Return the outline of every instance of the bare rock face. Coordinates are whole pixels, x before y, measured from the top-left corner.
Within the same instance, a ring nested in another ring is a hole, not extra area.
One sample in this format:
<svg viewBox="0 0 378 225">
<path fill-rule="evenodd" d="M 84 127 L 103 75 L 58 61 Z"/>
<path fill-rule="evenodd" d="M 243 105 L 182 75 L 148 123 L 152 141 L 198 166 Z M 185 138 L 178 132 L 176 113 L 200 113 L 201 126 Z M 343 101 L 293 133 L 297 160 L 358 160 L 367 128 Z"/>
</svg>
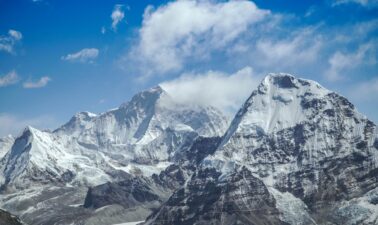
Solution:
<svg viewBox="0 0 378 225">
<path fill-rule="evenodd" d="M 146 224 L 181 224 L 185 225 L 196 224 L 286 224 L 278 218 L 280 214 L 276 207 L 276 203 L 274 198 L 262 181 L 252 175 L 250 171 L 245 168 L 241 168 L 224 176 L 219 172 L 212 168 L 205 168 L 194 173 L 192 178 L 185 187 L 176 191 L 162 207 L 148 218 Z"/>
<path fill-rule="evenodd" d="M 110 182 L 89 188 L 85 200 L 84 207 L 90 209 L 97 209 L 117 205 L 122 206 L 123 210 L 135 211 L 139 211 L 143 210 L 152 213 L 152 211 L 157 210 L 160 205 L 164 203 L 174 191 L 182 187 L 185 183 L 193 174 L 203 158 L 214 152 L 221 139 L 220 137 L 197 137 L 193 142 L 189 143 L 187 147 L 182 149 L 174 155 L 174 160 L 176 163 L 170 165 L 164 170 L 158 174 L 154 174 L 150 177 L 138 176 L 130 176 L 121 181 L 115 182 Z M 132 217 L 138 220 L 144 220 L 148 214 L 144 213 L 139 217 Z"/>
<path fill-rule="evenodd" d="M 140 205 L 147 205 L 147 203 L 155 204 L 159 205 L 164 200 L 164 196 L 167 196 L 167 192 L 166 192 L 158 187 L 156 187 L 150 179 L 141 177 L 135 177 L 129 179 L 118 182 L 108 183 L 103 184 L 89 189 L 84 203 L 84 207 L 89 208 L 100 208 L 104 206 L 109 205 L 116 204 L 121 205 L 125 208 L 131 208 Z"/>
</svg>

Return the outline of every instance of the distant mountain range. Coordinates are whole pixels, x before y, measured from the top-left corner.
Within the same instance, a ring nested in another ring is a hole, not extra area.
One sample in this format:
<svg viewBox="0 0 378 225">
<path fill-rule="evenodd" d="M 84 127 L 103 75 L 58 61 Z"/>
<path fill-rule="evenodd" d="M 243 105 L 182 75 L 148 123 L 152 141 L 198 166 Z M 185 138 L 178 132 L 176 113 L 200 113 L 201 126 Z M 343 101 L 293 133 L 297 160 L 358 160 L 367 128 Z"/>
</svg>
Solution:
<svg viewBox="0 0 378 225">
<path fill-rule="evenodd" d="M 47 224 L 111 224 L 145 220 L 145 224 L 169 225 L 216 224 L 230 225 L 243 224 L 378 224 L 378 131 L 376 125 L 358 112 L 346 98 L 324 88 L 314 81 L 299 79 L 287 74 L 269 74 L 241 107 L 231 122 L 220 111 L 210 106 L 186 105 L 177 102 L 159 86 L 135 95 L 130 101 L 113 110 L 97 115 L 87 112 L 78 113 L 68 122 L 53 132 L 42 131 L 28 126 L 18 138 L 6 137 L 0 139 L 0 207 L 19 217 L 28 225 Z"/>
</svg>

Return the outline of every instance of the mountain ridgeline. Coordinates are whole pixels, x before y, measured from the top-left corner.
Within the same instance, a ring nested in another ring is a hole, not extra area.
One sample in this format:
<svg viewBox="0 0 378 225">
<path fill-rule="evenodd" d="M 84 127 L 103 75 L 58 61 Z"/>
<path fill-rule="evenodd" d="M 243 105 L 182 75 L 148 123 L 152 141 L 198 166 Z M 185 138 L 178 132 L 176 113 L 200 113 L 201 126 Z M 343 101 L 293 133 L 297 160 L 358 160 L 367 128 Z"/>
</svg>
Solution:
<svg viewBox="0 0 378 225">
<path fill-rule="evenodd" d="M 0 207 L 18 216 L 28 224 L 114 224 L 123 222 L 142 221 L 150 225 L 255 224 L 378 224 L 378 131 L 376 125 L 358 112 L 346 98 L 326 89 L 314 81 L 299 79 L 287 74 L 269 74 L 241 107 L 231 122 L 215 108 L 195 105 L 184 105 L 176 101 L 159 86 L 140 93 L 116 109 L 97 115 L 87 112 L 78 113 L 69 122 L 52 132 L 42 131 L 28 126 L 18 138 L 7 137 L 0 140 Z"/>
</svg>

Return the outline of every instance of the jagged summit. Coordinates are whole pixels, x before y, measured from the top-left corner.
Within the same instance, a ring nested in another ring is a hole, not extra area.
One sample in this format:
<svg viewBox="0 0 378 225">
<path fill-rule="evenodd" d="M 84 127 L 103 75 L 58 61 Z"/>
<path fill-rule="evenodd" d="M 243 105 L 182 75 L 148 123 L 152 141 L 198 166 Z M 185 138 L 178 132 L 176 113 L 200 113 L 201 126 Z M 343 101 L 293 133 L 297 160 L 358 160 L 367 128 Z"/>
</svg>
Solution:
<svg viewBox="0 0 378 225">
<path fill-rule="evenodd" d="M 154 105 L 157 100 L 162 96 L 167 95 L 167 93 L 159 86 L 155 86 L 155 87 L 148 89 L 139 93 L 138 93 L 132 97 L 131 101 L 125 104 L 125 103 L 120 106 L 124 107 L 127 106 L 129 104 L 145 104 L 145 105 L 149 104 Z"/>
<path fill-rule="evenodd" d="M 285 73 L 270 73 L 261 81 L 260 86 L 275 86 L 278 88 L 287 89 L 294 88 L 298 88 L 306 86 L 310 87 L 311 86 L 321 89 L 325 91 L 328 91 L 317 82 L 316 81 L 300 78 L 298 78 L 293 75 Z"/>
<path fill-rule="evenodd" d="M 86 111 L 76 113 L 68 122 L 54 131 L 54 132 L 58 133 L 63 131 L 68 132 L 76 132 L 80 130 L 88 128 L 88 124 L 105 117 L 110 114 L 114 114 L 119 115 L 120 120 L 126 114 L 130 113 L 132 111 L 131 113 L 136 114 L 145 111 L 151 111 L 155 107 L 158 100 L 161 96 L 167 95 L 163 89 L 159 85 L 141 92 L 134 95 L 131 100 L 121 104 L 118 108 L 110 110 L 106 112 L 99 115 Z"/>
</svg>

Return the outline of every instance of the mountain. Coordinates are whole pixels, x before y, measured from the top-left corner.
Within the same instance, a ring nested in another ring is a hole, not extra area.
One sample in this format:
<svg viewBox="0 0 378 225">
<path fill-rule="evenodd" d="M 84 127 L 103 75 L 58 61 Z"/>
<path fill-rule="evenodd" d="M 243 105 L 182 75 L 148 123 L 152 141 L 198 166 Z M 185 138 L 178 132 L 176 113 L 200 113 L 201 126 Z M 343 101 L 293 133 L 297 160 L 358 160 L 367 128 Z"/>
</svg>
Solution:
<svg viewBox="0 0 378 225">
<path fill-rule="evenodd" d="M 89 188 L 108 183 L 121 183 L 127 180 L 139 182 L 141 187 L 145 184 L 151 185 L 152 175 L 158 174 L 172 164 L 181 160 L 184 150 L 190 147 L 194 140 L 200 137 L 222 136 L 228 125 L 228 120 L 216 108 L 191 105 L 183 105 L 175 101 L 159 86 L 137 94 L 128 102 L 113 110 L 97 115 L 87 112 L 77 113 L 64 125 L 52 132 L 39 130 L 30 126 L 26 128 L 20 136 L 15 139 L 13 144 L 8 144 L 4 149 L 8 148 L 7 152 L 0 161 L 0 206 L 19 216 L 26 222 L 32 224 L 72 223 L 74 218 L 79 217 L 88 224 L 101 222 L 99 218 L 89 219 L 96 216 L 110 219 L 106 222 L 121 222 L 111 215 L 115 211 L 125 211 L 124 207 L 108 207 L 101 211 L 81 207 L 84 203 Z M 140 216 L 145 217 L 151 210 L 147 208 Z"/>
<path fill-rule="evenodd" d="M 14 140 L 13 136 L 9 135 L 8 136 L 0 138 L 0 160 L 1 160 L 11 147 L 13 144 Z"/>
<path fill-rule="evenodd" d="M 314 81 L 296 78 L 288 74 L 269 74 L 241 107 L 230 124 L 220 112 L 212 107 L 190 106 L 178 103 L 161 88 L 156 87 L 135 95 L 130 101 L 113 110 L 97 115 L 87 112 L 78 113 L 68 122 L 53 132 L 42 131 L 28 126 L 18 138 L 1 139 L 0 148 L 5 154 L 0 160 L 0 206 L 30 224 L 83 224 L 87 225 L 106 224 L 146 220 L 144 224 L 163 225 L 221 224 L 225 225 L 244 224 L 378 224 L 378 127 L 363 115 L 344 97 L 323 87 Z"/>
<path fill-rule="evenodd" d="M 219 145 L 213 148 L 213 153 L 204 158 L 197 169 L 183 187 L 178 189 L 161 207 L 149 216 L 145 224 L 293 224 L 378 224 L 378 133 L 376 125 L 357 111 L 353 105 L 344 97 L 323 87 L 314 81 L 299 79 L 287 74 L 271 74 L 266 77 L 239 110 Z"/>
<path fill-rule="evenodd" d="M 190 178 L 202 159 L 213 153 L 213 149 L 219 144 L 221 137 L 204 137 L 198 136 L 186 147 L 180 150 L 180 154 L 177 154 L 176 160 L 164 170 L 158 174 L 154 174 L 150 177 L 138 176 L 139 177 L 131 176 L 121 181 L 111 182 L 92 187 L 89 189 L 85 198 L 84 207 L 95 211 L 113 208 L 117 205 L 122 207 L 122 211 L 112 212 L 112 220 L 116 217 L 122 218 L 124 222 L 129 221 L 143 221 L 151 212 L 155 210 L 169 198 L 173 192 L 184 185 L 186 181 Z M 105 223 L 110 223 L 110 219 L 105 216 L 101 216 L 101 220 L 92 224 Z M 76 223 L 80 224 L 80 219 Z M 117 216 L 113 215 L 118 212 Z M 100 218 L 99 216 L 94 218 Z"/>
</svg>

